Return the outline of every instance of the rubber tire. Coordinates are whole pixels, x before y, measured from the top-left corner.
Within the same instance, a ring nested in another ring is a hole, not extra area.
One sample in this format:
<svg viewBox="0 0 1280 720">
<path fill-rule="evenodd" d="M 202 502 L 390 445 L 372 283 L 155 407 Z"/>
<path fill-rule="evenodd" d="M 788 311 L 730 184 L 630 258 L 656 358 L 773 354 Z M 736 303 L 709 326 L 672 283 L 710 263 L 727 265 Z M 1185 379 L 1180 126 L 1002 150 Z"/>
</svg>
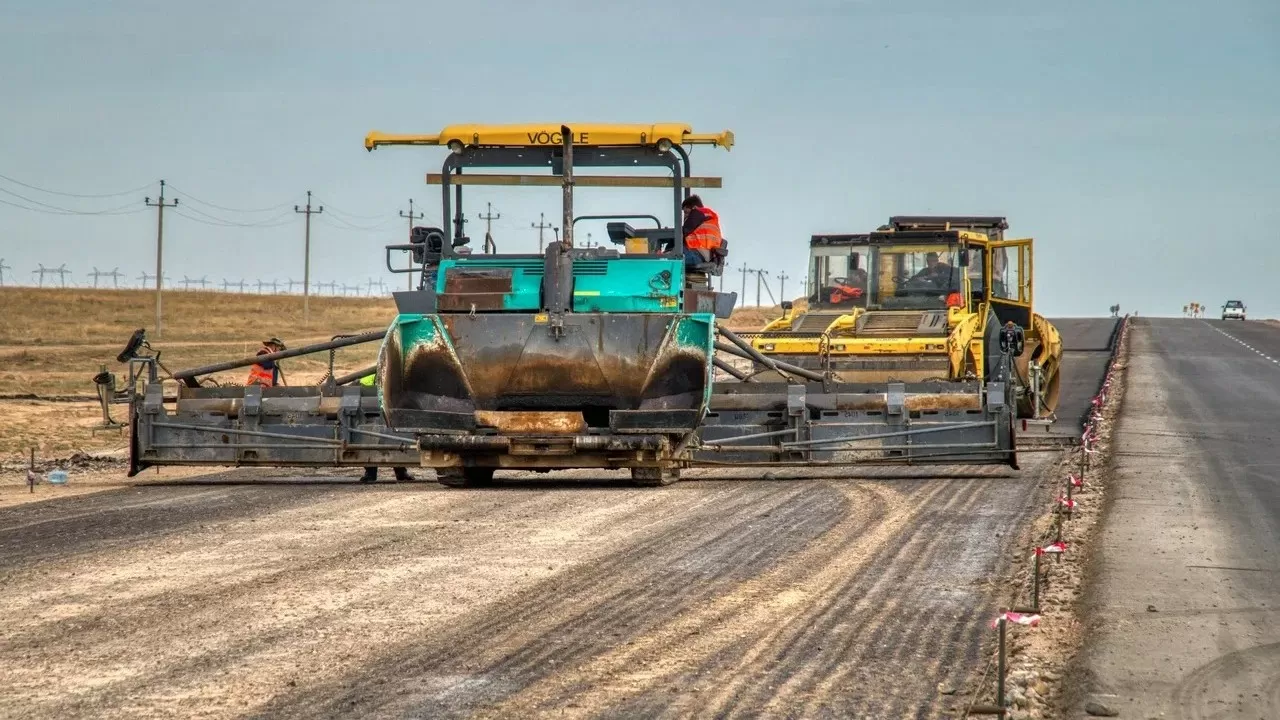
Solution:
<svg viewBox="0 0 1280 720">
<path fill-rule="evenodd" d="M 631 472 L 633 484 L 646 487 L 659 487 L 671 485 L 680 479 L 680 468 L 640 467 L 632 467 Z"/>
<path fill-rule="evenodd" d="M 494 477 L 495 469 L 482 467 L 456 467 L 452 468 L 441 468 L 436 470 L 438 483 L 449 487 L 480 487 L 492 485 Z"/>
</svg>

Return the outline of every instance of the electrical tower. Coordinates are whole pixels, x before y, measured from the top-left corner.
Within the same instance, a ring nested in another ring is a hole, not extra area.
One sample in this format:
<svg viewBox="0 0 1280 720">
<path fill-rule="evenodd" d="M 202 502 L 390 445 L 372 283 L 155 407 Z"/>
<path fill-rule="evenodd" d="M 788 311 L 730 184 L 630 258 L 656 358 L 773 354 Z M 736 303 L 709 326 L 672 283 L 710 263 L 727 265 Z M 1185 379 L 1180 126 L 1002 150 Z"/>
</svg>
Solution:
<svg viewBox="0 0 1280 720">
<path fill-rule="evenodd" d="M 366 284 L 367 292 L 368 295 L 372 296 L 374 287 L 378 288 L 379 295 L 386 293 L 386 283 L 380 278 L 376 280 L 369 278 Z"/>
<path fill-rule="evenodd" d="M 304 255 L 304 275 L 303 284 L 304 306 L 304 324 L 309 323 L 309 273 L 310 251 L 310 235 L 311 215 L 322 213 L 324 208 L 321 206 L 313 210 L 311 203 L 312 192 L 307 190 L 307 202 L 304 210 L 295 205 L 295 212 L 305 214 Z"/>
<path fill-rule="evenodd" d="M 483 254 L 496 254 L 496 244 L 493 239 L 491 232 L 491 224 L 493 220 L 500 219 L 501 213 L 495 214 L 492 212 L 491 203 L 486 202 L 486 214 L 478 214 L 479 219 L 486 220 L 486 229 L 483 247 Z"/>
<path fill-rule="evenodd" d="M 175 197 L 171 203 L 166 203 L 164 196 L 165 188 L 165 181 L 161 179 L 159 199 L 153 203 L 149 197 L 144 198 L 145 205 L 157 208 L 157 243 L 156 266 L 157 271 L 155 275 L 156 287 L 156 303 L 155 338 L 160 338 L 162 334 L 162 292 L 163 270 L 162 260 L 163 254 L 163 215 L 165 207 L 176 207 L 180 201 Z"/>
<path fill-rule="evenodd" d="M 115 267 L 110 273 L 101 273 L 105 277 L 111 277 L 113 281 L 113 289 L 119 289 L 119 279 L 125 276 L 120 272 L 118 267 Z"/>
<path fill-rule="evenodd" d="M 4 263 L 4 259 L 0 257 L 0 286 L 4 286 L 4 279 L 6 270 L 12 270 L 12 266 L 9 266 Z"/>
<path fill-rule="evenodd" d="M 547 229 L 553 229 L 552 225 L 545 222 L 545 217 L 544 213 L 540 213 L 540 219 L 538 223 L 531 223 L 531 227 L 538 230 L 539 255 L 543 252 L 544 244 L 544 231 Z"/>
<path fill-rule="evenodd" d="M 746 290 L 746 277 L 749 272 L 754 272 L 744 263 L 739 270 L 742 275 L 742 290 L 741 294 L 742 302 L 742 307 L 746 306 L 745 294 Z"/>
<path fill-rule="evenodd" d="M 107 274 L 100 271 L 94 265 L 93 271 L 86 274 L 93 278 L 93 288 L 97 289 L 100 276 Z"/>
<path fill-rule="evenodd" d="M 296 281 L 291 278 L 287 281 L 288 288 L 287 292 L 292 293 L 295 287 L 303 284 L 301 281 Z"/>
</svg>

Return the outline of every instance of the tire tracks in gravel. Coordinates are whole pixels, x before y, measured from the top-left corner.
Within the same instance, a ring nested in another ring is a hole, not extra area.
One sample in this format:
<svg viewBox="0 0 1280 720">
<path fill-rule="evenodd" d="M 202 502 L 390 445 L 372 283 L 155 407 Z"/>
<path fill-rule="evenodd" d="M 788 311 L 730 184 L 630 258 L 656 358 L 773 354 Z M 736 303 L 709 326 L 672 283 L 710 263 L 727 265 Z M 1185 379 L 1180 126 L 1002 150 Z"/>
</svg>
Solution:
<svg viewBox="0 0 1280 720">
<path fill-rule="evenodd" d="M 279 699 L 264 710 L 263 717 L 336 715 L 347 714 L 463 716 L 494 706 L 547 678 L 565 676 L 595 664 L 614 647 L 646 637 L 681 615 L 712 601 L 729 588 L 759 575 L 819 537 L 851 512 L 846 495 L 826 483 L 746 485 L 732 502 L 720 501 L 674 519 L 664 528 L 594 562 L 546 581 L 517 596 L 470 614 L 450 632 L 405 643 L 378 665 L 364 668 L 362 675 L 330 688 L 310 688 Z M 871 494 L 863 515 L 874 511 L 878 497 Z"/>
<path fill-rule="evenodd" d="M 77 692 L 62 687 L 59 698 L 42 706 L 52 717 L 91 711 L 99 716 L 120 710 L 125 716 L 143 712 L 159 687 L 172 696 L 185 686 L 208 681 L 230 667 L 260 664 L 264 656 L 281 654 L 279 648 L 305 644 L 338 634 L 352 621 L 347 614 L 361 612 L 344 601 L 310 614 L 303 612 L 290 619 L 264 618 L 262 627 L 250 628 L 246 638 L 233 633 L 219 638 L 217 630 L 229 616 L 253 617 L 253 608 L 265 593 L 279 594 L 290 587 L 300 592 L 326 584 L 331 570 L 367 567 L 395 549 L 422 549 L 422 527 L 408 527 L 334 538 L 332 546 L 312 548 L 315 557 L 265 565 L 262 572 L 247 572 L 242 568 L 202 584 L 140 598 L 106 603 L 72 622 L 48 623 L 31 628 L 20 628 L 0 635 L 0 652 L 17 657 L 38 657 L 48 647 L 91 649 L 93 661 L 110 661 L 155 641 L 158 627 L 166 637 L 213 638 L 184 657 L 133 671 L 124 676 Z M 552 515 L 549 502 L 575 513 L 578 505 L 571 498 L 575 491 L 474 493 L 448 491 L 431 494 L 456 500 L 470 500 L 457 510 L 465 517 L 484 518 L 498 506 L 508 513 L 526 504 L 525 514 L 536 518 Z M 744 485 L 696 495 L 697 520 L 707 521 L 715 514 L 751 510 L 760 499 Z M 664 542 L 681 533 L 681 523 L 688 519 L 668 510 L 657 519 L 632 518 L 631 525 L 656 528 L 656 542 Z M 485 532 L 449 540 L 452 551 L 480 554 L 492 551 L 493 537 Z M 671 505 L 681 494 L 635 491 L 624 495 L 645 504 Z M 38 684 L 43 672 L 27 672 L 24 679 L 4 678 L 2 685 Z M 369 497 L 361 503 L 371 513 L 382 503 L 396 501 L 384 496 L 381 500 Z M 332 510 L 333 514 L 351 512 L 347 503 Z M 770 494 L 779 495 L 796 489 L 779 486 Z M 616 501 L 616 495 L 597 497 L 601 503 Z M 451 571 L 446 567 L 435 571 L 444 576 Z"/>
</svg>

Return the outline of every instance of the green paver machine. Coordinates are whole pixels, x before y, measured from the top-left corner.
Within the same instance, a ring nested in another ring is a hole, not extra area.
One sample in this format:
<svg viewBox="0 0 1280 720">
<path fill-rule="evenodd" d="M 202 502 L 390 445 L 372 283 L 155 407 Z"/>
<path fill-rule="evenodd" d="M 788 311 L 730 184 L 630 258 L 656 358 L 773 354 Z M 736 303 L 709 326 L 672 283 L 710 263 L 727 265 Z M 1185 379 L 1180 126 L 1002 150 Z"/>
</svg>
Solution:
<svg viewBox="0 0 1280 720">
<path fill-rule="evenodd" d="M 629 468 L 636 482 L 662 485 L 674 480 L 709 406 L 717 317 L 729 317 L 737 294 L 715 292 L 710 279 L 723 273 L 724 249 L 697 266 L 685 266 L 680 205 L 692 188 L 719 188 L 720 178 L 691 176 L 687 146 L 701 144 L 729 149 L 733 134 L 700 135 L 683 125 L 455 125 L 433 135 L 368 135 L 367 149 L 390 145 L 433 146 L 449 149 L 440 172 L 427 175 L 428 184 L 441 186 L 443 213 L 453 230 L 426 229 L 410 244 L 388 246 L 388 269 L 420 274 L 418 289 L 394 293 L 399 313 L 387 332 L 379 357 L 380 398 L 387 427 L 416 436 L 423 466 L 435 467 L 442 483 L 457 485 L 486 484 L 496 469 Z M 540 254 L 471 254 L 463 230 L 463 190 L 468 185 L 561 187 L 563 202 L 562 235 Z M 573 203 L 577 188 L 669 188 L 671 225 L 654 216 L 574 216 Z M 606 220 L 612 247 L 576 247 L 574 225 L 583 219 Z M 657 169 L 664 174 L 579 175 L 585 167 Z M 393 267 L 392 251 L 411 251 L 410 267 Z M 545 173 L 496 174 L 477 171 L 536 167 Z M 649 219 L 656 227 L 633 227 L 628 220 Z"/>
</svg>

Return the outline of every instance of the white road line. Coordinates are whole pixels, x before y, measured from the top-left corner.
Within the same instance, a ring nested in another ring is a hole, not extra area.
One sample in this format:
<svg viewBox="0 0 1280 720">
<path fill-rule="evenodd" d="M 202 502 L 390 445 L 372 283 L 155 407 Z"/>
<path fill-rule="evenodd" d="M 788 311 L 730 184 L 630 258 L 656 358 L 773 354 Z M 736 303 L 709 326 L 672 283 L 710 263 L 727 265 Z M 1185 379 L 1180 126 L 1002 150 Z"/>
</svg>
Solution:
<svg viewBox="0 0 1280 720">
<path fill-rule="evenodd" d="M 1218 328 L 1211 325 L 1206 321 L 1201 321 L 1222 335 L 1236 342 L 1274 364 L 1280 364 L 1280 360 L 1273 358 L 1236 337 Z"/>
</svg>

